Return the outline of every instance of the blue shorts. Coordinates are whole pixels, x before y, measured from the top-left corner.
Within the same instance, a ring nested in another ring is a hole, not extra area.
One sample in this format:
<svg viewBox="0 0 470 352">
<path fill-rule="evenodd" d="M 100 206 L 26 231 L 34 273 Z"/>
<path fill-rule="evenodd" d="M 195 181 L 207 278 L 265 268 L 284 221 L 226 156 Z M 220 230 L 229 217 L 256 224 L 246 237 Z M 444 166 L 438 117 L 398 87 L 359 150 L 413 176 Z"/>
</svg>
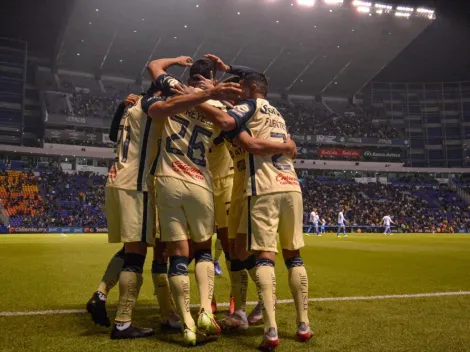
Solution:
<svg viewBox="0 0 470 352">
<path fill-rule="evenodd" d="M 318 227 L 318 222 L 314 222 L 313 225 L 316 227 Z"/>
<path fill-rule="evenodd" d="M 338 223 L 338 227 L 346 226 L 344 224 L 344 223 Z"/>
</svg>

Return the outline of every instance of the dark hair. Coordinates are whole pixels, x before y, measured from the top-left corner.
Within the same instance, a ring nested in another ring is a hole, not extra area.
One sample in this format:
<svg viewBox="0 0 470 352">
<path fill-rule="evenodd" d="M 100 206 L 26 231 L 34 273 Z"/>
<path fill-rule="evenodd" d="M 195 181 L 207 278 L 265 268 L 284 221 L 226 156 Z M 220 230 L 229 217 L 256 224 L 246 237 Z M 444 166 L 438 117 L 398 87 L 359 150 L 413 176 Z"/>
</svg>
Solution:
<svg viewBox="0 0 470 352">
<path fill-rule="evenodd" d="M 259 92 L 265 96 L 268 94 L 268 90 L 269 86 L 266 76 L 262 73 L 254 72 L 255 73 L 250 73 L 246 75 L 243 79 L 243 83 L 242 83 L 244 87 L 249 87 L 253 84 L 256 84 L 258 88 Z"/>
<path fill-rule="evenodd" d="M 216 74 L 216 66 L 214 62 L 212 60 L 203 58 L 205 59 L 199 59 L 195 61 L 194 62 L 191 67 L 189 72 L 191 80 L 197 80 L 197 79 L 196 75 L 200 75 L 207 79 L 211 79 L 211 70 L 214 78 Z"/>
</svg>

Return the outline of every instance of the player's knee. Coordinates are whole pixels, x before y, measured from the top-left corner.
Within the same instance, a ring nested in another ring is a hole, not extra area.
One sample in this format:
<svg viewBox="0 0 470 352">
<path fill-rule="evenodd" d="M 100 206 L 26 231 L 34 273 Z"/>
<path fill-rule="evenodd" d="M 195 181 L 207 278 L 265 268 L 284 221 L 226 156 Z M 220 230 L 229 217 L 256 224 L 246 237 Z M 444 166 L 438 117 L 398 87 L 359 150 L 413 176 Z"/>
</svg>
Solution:
<svg viewBox="0 0 470 352">
<path fill-rule="evenodd" d="M 286 249 L 282 250 L 282 254 L 283 254 L 284 261 L 286 261 L 292 258 L 296 257 L 300 257 L 300 251 L 298 250 L 284 250 Z"/>
<path fill-rule="evenodd" d="M 125 251 L 126 255 L 128 253 L 132 253 L 141 255 L 145 256 L 147 252 L 147 244 L 142 242 L 130 242 L 124 244 Z"/>
<path fill-rule="evenodd" d="M 196 251 L 194 257 L 196 265 L 197 264 L 201 262 L 211 262 L 213 261 L 210 249 L 202 249 Z"/>
<path fill-rule="evenodd" d="M 247 251 L 247 236 L 245 235 L 237 235 L 237 237 L 235 243 L 235 250 L 237 255 L 241 260 L 245 260 L 246 258 L 250 256 L 251 253 Z"/>
<path fill-rule="evenodd" d="M 261 251 L 260 251 L 255 252 L 255 253 L 257 260 L 264 259 L 271 260 L 269 261 L 275 262 L 276 255 L 277 254 L 273 252 Z"/>
<path fill-rule="evenodd" d="M 123 263 L 122 271 L 127 272 L 133 272 L 142 274 L 145 260 L 145 256 L 140 254 L 134 253 L 126 252 L 124 256 L 124 265 Z"/>
<path fill-rule="evenodd" d="M 288 270 L 289 270 L 295 267 L 299 267 L 304 266 L 304 264 L 302 258 L 299 256 L 295 256 L 285 260 L 285 264 Z"/>
<path fill-rule="evenodd" d="M 256 255 L 252 254 L 249 256 L 244 261 L 244 266 L 246 270 L 250 270 L 254 268 L 256 265 L 257 258 L 256 260 Z"/>
<path fill-rule="evenodd" d="M 169 277 L 176 276 L 188 276 L 188 272 L 189 258 L 185 256 L 171 256 L 170 259 L 170 264 L 168 274 Z"/>
</svg>

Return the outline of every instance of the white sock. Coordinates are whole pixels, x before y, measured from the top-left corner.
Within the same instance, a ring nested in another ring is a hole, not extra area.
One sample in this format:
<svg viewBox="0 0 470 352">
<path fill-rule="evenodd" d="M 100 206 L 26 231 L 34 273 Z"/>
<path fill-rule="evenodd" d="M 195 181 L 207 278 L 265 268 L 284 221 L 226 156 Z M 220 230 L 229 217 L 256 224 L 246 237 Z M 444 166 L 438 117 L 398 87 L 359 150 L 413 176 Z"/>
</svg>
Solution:
<svg viewBox="0 0 470 352">
<path fill-rule="evenodd" d="M 131 326 L 131 322 L 130 321 L 128 322 L 119 323 L 121 322 L 115 322 L 115 323 L 117 330 L 121 331 L 125 330 Z"/>
</svg>

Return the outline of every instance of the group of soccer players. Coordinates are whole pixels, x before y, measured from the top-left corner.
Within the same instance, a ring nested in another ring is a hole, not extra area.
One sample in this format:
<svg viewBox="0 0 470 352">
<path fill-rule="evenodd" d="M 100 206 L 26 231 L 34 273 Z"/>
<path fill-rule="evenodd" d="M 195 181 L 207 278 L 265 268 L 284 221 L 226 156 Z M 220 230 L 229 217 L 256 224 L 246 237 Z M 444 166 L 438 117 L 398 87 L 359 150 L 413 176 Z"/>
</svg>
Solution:
<svg viewBox="0 0 470 352">
<path fill-rule="evenodd" d="M 301 188 L 293 166 L 297 148 L 287 133 L 287 127 L 281 113 L 267 101 L 268 81 L 263 74 L 247 67 L 226 65 L 220 58 L 210 54 L 195 61 L 186 56 L 152 61 L 147 67 L 153 83 L 146 93 L 129 96 L 118 108 L 112 122 L 110 138 L 117 143 L 115 161 L 110 170 L 106 188 L 106 211 L 110 243 L 124 242 L 123 248 L 113 256 L 96 291 L 86 306 L 95 324 L 111 326 L 104 304 L 109 291 L 119 282 L 119 301 L 111 335 L 112 339 L 138 338 L 153 335 L 154 329 L 139 328 L 132 324 L 132 315 L 143 280 L 142 274 L 148 246 L 153 248 L 152 276 L 163 326 L 182 329 L 185 344 L 190 345 L 218 336 L 223 330 L 247 329 L 249 325 L 246 310 L 248 275 L 256 282 L 264 329 L 260 350 L 272 350 L 279 345 L 278 331 L 275 314 L 276 296 L 275 262 L 279 240 L 284 261 L 289 273 L 288 280 L 296 311 L 296 337 L 301 341 L 308 341 L 312 336 L 308 316 L 308 277 L 299 250 L 304 246 L 302 220 L 303 208 Z M 233 308 L 227 317 L 217 322 L 214 315 L 214 263 L 212 255 L 212 238 L 215 227 L 223 250 L 230 276 Z M 195 322 L 190 311 L 190 282 L 188 266 L 193 259 L 195 263 L 195 277 L 199 293 L 199 311 Z M 189 68 L 189 79 L 185 84 L 166 72 L 175 65 Z M 214 80 L 218 71 L 231 75 L 221 83 Z"/>
</svg>

